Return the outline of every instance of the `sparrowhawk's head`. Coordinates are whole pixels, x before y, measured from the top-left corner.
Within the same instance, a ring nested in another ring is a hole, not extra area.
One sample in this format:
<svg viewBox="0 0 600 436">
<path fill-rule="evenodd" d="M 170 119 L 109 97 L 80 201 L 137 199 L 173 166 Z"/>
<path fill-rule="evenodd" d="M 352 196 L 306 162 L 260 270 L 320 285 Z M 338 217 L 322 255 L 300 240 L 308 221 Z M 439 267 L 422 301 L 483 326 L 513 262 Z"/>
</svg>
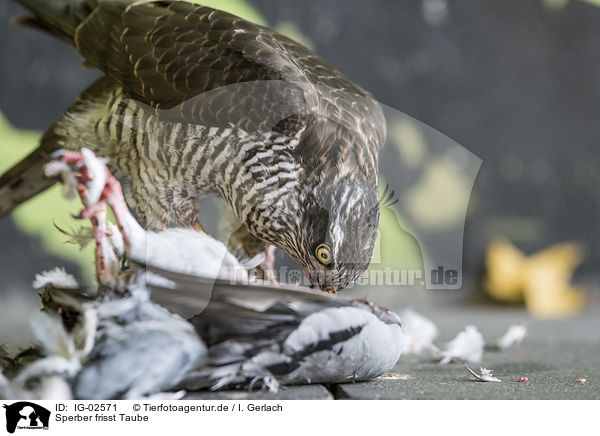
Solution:
<svg viewBox="0 0 600 436">
<path fill-rule="evenodd" d="M 308 126 L 294 152 L 294 156 L 301 169 L 296 179 L 296 186 L 287 194 L 285 204 L 269 205 L 270 212 L 261 214 L 261 224 L 268 223 L 261 232 L 253 229 L 261 226 L 251 222 L 247 225 L 253 233 L 289 253 L 301 267 L 312 284 L 332 293 L 353 283 L 361 277 L 371 262 L 378 232 L 380 212 L 377 171 L 378 153 L 385 134 L 381 132 L 374 134 L 371 130 L 357 128 L 353 118 L 344 119 L 344 112 L 336 118 L 315 117 L 306 122 Z"/>
<path fill-rule="evenodd" d="M 271 243 L 288 252 L 296 261 L 313 285 L 318 285 L 322 290 L 333 293 L 352 284 L 361 277 L 368 267 L 372 258 L 378 231 L 380 211 L 378 196 L 377 181 L 369 183 L 364 180 L 357 181 L 338 170 L 335 175 L 318 177 L 314 184 L 308 184 L 293 201 L 293 205 L 280 209 L 285 211 L 285 216 L 279 214 L 278 218 L 286 222 L 284 232 L 278 231 L 274 239 L 269 238 Z"/>
<path fill-rule="evenodd" d="M 307 170 L 305 182 L 301 188 L 298 216 L 297 239 L 299 243 L 295 250 L 288 250 L 300 265 L 312 283 L 329 292 L 349 286 L 361 277 L 371 262 L 378 232 L 380 212 L 378 192 L 377 166 L 379 143 L 383 140 L 379 135 L 359 127 L 355 119 L 345 111 L 336 116 L 316 118 L 304 137 L 303 142 L 297 149 L 297 154 Z M 373 113 L 378 114 L 379 107 L 375 104 Z"/>
<path fill-rule="evenodd" d="M 361 277 L 368 267 L 372 258 L 379 227 L 379 207 L 377 187 L 349 181 L 348 183 L 332 184 L 328 186 L 320 186 L 317 191 L 308 196 L 302 209 L 298 238 L 301 244 L 299 252 L 292 254 L 301 266 L 311 282 L 324 290 L 332 293 L 353 283 Z"/>
</svg>

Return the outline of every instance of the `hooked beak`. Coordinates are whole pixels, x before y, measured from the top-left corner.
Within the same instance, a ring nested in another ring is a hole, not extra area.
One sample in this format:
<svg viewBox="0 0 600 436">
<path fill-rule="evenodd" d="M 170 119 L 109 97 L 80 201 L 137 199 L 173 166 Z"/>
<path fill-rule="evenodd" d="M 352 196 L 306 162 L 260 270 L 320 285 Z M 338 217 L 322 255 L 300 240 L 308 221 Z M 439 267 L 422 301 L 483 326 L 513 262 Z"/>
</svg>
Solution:
<svg viewBox="0 0 600 436">
<path fill-rule="evenodd" d="M 321 288 L 324 291 L 330 294 L 336 294 L 338 287 L 332 286 L 325 286 Z"/>
<path fill-rule="evenodd" d="M 310 282 L 310 288 L 314 288 L 318 286 L 323 291 L 330 294 L 336 294 L 339 289 L 339 286 L 332 286 L 323 284 L 319 284 L 318 275 L 315 274 L 307 268 L 304 268 L 304 273 L 308 278 Z"/>
<path fill-rule="evenodd" d="M 338 287 L 332 286 L 325 286 L 319 285 L 320 289 L 325 292 L 331 294 L 336 294 L 338 290 Z M 317 286 L 314 283 L 310 285 L 310 288 L 314 288 Z"/>
</svg>

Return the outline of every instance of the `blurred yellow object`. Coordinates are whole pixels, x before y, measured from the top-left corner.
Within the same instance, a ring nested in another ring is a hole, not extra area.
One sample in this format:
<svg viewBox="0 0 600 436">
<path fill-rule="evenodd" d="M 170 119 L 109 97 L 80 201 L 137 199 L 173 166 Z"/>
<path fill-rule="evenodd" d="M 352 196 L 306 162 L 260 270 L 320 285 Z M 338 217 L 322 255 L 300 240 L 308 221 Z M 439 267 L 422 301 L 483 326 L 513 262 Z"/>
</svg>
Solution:
<svg viewBox="0 0 600 436">
<path fill-rule="evenodd" d="M 524 271 L 523 266 L 526 257 L 515 247 L 507 241 L 499 240 L 490 244 L 487 251 L 486 264 L 486 276 L 484 285 L 488 294 L 495 299 L 503 302 L 512 303 L 519 303 L 523 301 L 523 275 Z"/>
<path fill-rule="evenodd" d="M 503 240 L 496 240 L 489 245 L 486 258 L 486 276 L 484 282 L 484 288 L 491 297 L 499 301 L 510 303 L 517 303 L 524 302 L 528 310 L 535 316 L 543 318 L 554 318 L 567 316 L 575 314 L 583 305 L 585 300 L 583 289 L 571 286 L 571 280 L 575 269 L 582 262 L 584 255 L 582 247 L 575 243 L 563 243 L 554 245 L 547 249 L 527 257 L 510 242 Z"/>
</svg>

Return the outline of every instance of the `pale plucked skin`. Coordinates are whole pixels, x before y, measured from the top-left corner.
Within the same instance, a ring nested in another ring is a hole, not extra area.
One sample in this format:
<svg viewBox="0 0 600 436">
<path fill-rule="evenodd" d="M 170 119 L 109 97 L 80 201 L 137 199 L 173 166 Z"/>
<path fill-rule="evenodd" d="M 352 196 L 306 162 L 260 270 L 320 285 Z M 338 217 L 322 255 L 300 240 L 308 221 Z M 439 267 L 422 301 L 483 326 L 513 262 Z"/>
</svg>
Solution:
<svg viewBox="0 0 600 436">
<path fill-rule="evenodd" d="M 210 278 L 230 279 L 237 278 L 242 281 L 247 280 L 248 276 L 246 268 L 229 252 L 224 244 L 204 233 L 186 229 L 167 229 L 160 232 L 146 232 L 141 229 L 144 233 L 139 233 L 134 236 L 134 240 L 128 251 L 129 258 L 141 264 L 159 266 L 168 270 L 198 276 Z"/>
</svg>

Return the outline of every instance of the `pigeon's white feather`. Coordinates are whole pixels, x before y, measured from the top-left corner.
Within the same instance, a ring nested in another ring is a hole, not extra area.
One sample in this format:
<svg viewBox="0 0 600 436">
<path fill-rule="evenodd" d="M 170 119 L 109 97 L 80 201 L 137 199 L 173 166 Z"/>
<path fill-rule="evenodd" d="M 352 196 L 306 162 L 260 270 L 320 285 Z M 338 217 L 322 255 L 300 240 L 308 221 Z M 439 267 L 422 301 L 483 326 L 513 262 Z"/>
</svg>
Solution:
<svg viewBox="0 0 600 436">
<path fill-rule="evenodd" d="M 482 335 L 475 326 L 470 325 L 465 327 L 456 337 L 447 344 L 445 349 L 442 353 L 442 359 L 439 364 L 446 364 L 454 360 L 466 361 L 478 363 L 482 360 L 483 353 L 485 342 Z"/>
<path fill-rule="evenodd" d="M 402 326 L 404 342 L 404 352 L 411 354 L 420 354 L 426 350 L 436 349 L 433 343 L 438 334 L 438 328 L 431 320 L 410 309 L 406 309 L 399 315 L 402 322 Z"/>
<path fill-rule="evenodd" d="M 64 268 L 55 267 L 54 269 L 37 274 L 33 283 L 33 288 L 40 289 L 45 286 L 50 285 L 57 288 L 70 289 L 76 289 L 81 287 L 73 275 L 67 273 Z"/>
<path fill-rule="evenodd" d="M 37 398 L 43 400 L 58 401 L 69 400 L 73 399 L 70 386 L 64 378 L 57 375 L 53 375 L 41 378 L 40 383 L 36 390 Z"/>
<path fill-rule="evenodd" d="M 481 374 L 478 374 L 474 371 L 465 363 L 465 366 L 468 371 L 475 377 L 479 380 L 483 382 L 501 382 L 501 380 L 493 375 L 494 370 L 484 368 L 480 368 L 480 370 Z"/>
<path fill-rule="evenodd" d="M 32 378 L 37 378 L 42 376 L 55 375 L 59 375 L 71 378 L 81 369 L 81 365 L 79 361 L 75 359 L 67 359 L 61 356 L 56 355 L 39 359 L 29 364 L 19 373 L 15 379 L 15 382 L 19 384 L 23 384 L 28 380 Z"/>
<path fill-rule="evenodd" d="M 509 327 L 505 334 L 500 338 L 498 340 L 496 344 L 500 350 L 504 350 L 521 343 L 524 340 L 528 333 L 527 327 L 523 325 L 514 325 Z"/>
<path fill-rule="evenodd" d="M 66 242 L 75 244 L 82 250 L 86 248 L 90 243 L 94 241 L 94 237 L 93 232 L 91 227 L 85 227 L 81 226 L 79 229 L 75 230 L 67 231 L 59 227 L 55 223 L 55 227 L 62 233 L 69 238 Z"/>
<path fill-rule="evenodd" d="M 164 230 L 160 232 L 145 232 L 133 235 L 128 252 L 129 258 L 143 265 L 157 266 L 174 272 L 209 278 L 217 278 L 243 281 L 248 279 L 246 268 L 229 252 L 224 244 L 203 232 L 199 232 L 191 229 L 179 229 L 175 228 Z"/>
<path fill-rule="evenodd" d="M 58 356 L 67 359 L 71 359 L 75 353 L 75 346 L 73 338 L 65 329 L 60 318 L 48 315 L 43 312 L 39 312 L 31 317 L 30 322 L 33 334 L 48 356 Z"/>
</svg>

